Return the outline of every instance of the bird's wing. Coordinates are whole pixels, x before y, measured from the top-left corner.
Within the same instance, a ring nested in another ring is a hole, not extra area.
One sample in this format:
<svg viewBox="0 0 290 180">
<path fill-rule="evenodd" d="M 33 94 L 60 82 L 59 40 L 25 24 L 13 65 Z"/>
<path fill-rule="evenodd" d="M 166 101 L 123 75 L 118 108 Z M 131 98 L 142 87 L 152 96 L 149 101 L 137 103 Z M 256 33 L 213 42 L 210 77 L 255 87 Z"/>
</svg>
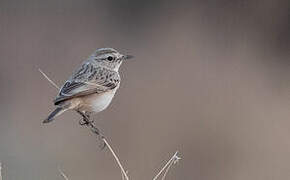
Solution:
<svg viewBox="0 0 290 180">
<path fill-rule="evenodd" d="M 95 93 L 103 93 L 109 90 L 111 90 L 117 87 L 120 81 L 120 77 L 118 73 L 114 71 L 112 71 L 102 67 L 96 67 L 90 63 L 84 63 L 65 83 L 62 87 L 59 93 L 54 102 L 56 106 L 57 105 L 61 102 L 76 97 L 83 96 Z"/>
</svg>

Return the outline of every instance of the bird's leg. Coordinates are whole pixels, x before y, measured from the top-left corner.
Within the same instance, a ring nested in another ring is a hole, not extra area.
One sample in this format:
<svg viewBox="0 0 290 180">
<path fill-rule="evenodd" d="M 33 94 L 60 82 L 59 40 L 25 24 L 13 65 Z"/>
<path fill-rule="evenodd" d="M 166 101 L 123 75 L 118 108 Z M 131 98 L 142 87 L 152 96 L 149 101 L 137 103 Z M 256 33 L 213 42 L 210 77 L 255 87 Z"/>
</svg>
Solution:
<svg viewBox="0 0 290 180">
<path fill-rule="evenodd" d="M 85 125 L 89 127 L 90 127 L 91 131 L 96 134 L 99 135 L 101 135 L 103 137 L 100 133 L 100 130 L 93 124 L 94 120 L 90 120 L 90 117 L 88 113 L 80 112 L 82 111 L 77 110 L 77 112 L 83 117 L 82 121 L 81 119 L 79 123 L 81 126 Z"/>
<path fill-rule="evenodd" d="M 82 111 L 76 111 L 84 118 L 80 120 L 79 123 L 79 124 L 83 126 L 84 125 L 89 125 L 89 124 L 94 122 L 95 121 L 90 121 L 90 117 L 88 113 L 80 112 Z"/>
<path fill-rule="evenodd" d="M 106 147 L 106 143 L 102 140 L 104 140 L 104 136 L 101 134 L 99 129 L 95 126 L 93 122 L 94 122 L 93 120 L 91 121 L 89 120 L 90 118 L 89 114 L 87 113 L 82 112 L 77 110 L 77 111 L 83 118 L 84 119 L 80 120 L 79 124 L 83 126 L 84 125 L 85 125 L 90 128 L 90 129 L 93 133 L 97 135 L 97 136 L 101 141 L 102 142 L 99 146 L 102 150 Z"/>
</svg>

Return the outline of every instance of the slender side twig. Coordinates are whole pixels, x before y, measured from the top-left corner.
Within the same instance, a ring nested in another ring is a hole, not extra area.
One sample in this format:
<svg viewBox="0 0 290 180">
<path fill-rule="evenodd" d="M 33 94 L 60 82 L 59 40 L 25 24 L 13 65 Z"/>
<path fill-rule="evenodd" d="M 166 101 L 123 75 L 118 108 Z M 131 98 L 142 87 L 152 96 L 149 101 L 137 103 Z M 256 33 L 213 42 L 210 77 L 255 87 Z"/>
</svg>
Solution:
<svg viewBox="0 0 290 180">
<path fill-rule="evenodd" d="M 0 161 L 0 180 L 2 180 L 2 163 Z"/>
<path fill-rule="evenodd" d="M 99 131 L 98 130 L 93 123 L 94 122 L 88 121 L 86 125 L 89 127 L 90 127 L 91 131 L 98 136 L 100 136 L 102 141 L 104 142 L 105 146 L 107 146 L 112 154 L 118 165 L 121 170 L 122 175 L 122 179 L 129 180 L 129 178 L 118 157 L 114 151 L 111 146 L 103 135 L 100 135 Z M 178 150 L 159 172 L 153 179 L 153 180 L 157 180 L 158 177 L 165 171 L 164 175 L 162 176 L 162 180 L 165 180 L 165 178 L 168 172 L 172 165 L 176 163 L 181 159 L 178 155 Z M 40 68 L 39 71 L 53 86 L 59 90 L 60 88 L 43 72 Z M 60 172 L 62 176 L 65 180 L 69 180 L 65 174 L 59 169 Z M 0 165 L 0 180 L 2 180 L 1 171 L 1 162 Z"/>
<path fill-rule="evenodd" d="M 38 69 L 41 74 L 52 84 L 55 88 L 59 90 L 60 88 L 47 76 L 40 68 Z"/>
<path fill-rule="evenodd" d="M 62 171 L 60 167 L 58 167 L 58 170 L 63 178 L 66 180 L 69 180 L 65 173 Z"/>
<path fill-rule="evenodd" d="M 100 133 L 98 129 L 93 123 L 93 121 L 91 121 L 85 120 L 87 121 L 83 124 L 86 125 L 89 129 L 90 127 L 90 129 L 96 136 L 101 138 L 101 139 L 104 143 L 105 144 L 101 147 L 106 147 L 106 146 L 108 147 L 110 151 L 117 163 L 121 170 L 122 176 L 122 178 L 125 178 L 125 180 L 129 180 L 129 178 L 119 159 L 118 157 L 111 146 L 103 135 L 101 134 Z"/>
<path fill-rule="evenodd" d="M 171 161 L 171 162 L 167 167 L 165 171 L 163 177 L 162 175 L 162 180 L 165 180 L 166 177 L 168 172 L 169 172 L 170 167 L 171 169 L 172 164 L 174 164 L 174 161 Z"/>
<path fill-rule="evenodd" d="M 102 139 L 106 145 L 107 147 L 108 145 L 108 147 L 115 159 L 121 170 L 122 174 L 125 178 L 127 180 L 129 180 L 129 178 L 121 163 L 119 159 L 115 153 L 110 145 L 104 137 L 102 137 Z"/>
<path fill-rule="evenodd" d="M 107 141 L 103 135 L 100 136 L 100 135 L 98 130 L 93 123 L 94 122 L 88 121 L 86 125 L 89 127 L 90 127 L 91 131 L 98 136 L 102 137 L 101 138 L 101 139 L 104 143 L 106 147 L 107 146 L 112 154 L 121 170 L 122 174 L 122 178 L 124 176 L 126 180 L 129 180 L 129 178 L 120 161 L 118 157 L 114 151 L 111 146 Z M 40 68 L 39 70 L 40 72 L 52 85 L 58 89 L 61 89 L 45 74 Z M 59 169 L 59 170 L 61 174 L 65 179 L 65 180 L 69 180 L 68 179 L 63 172 Z M 0 180 L 2 180 L 1 178 Z"/>
<path fill-rule="evenodd" d="M 164 180 L 171 166 L 176 163 L 181 159 L 178 155 L 178 151 L 175 152 L 175 153 L 171 158 L 159 172 L 153 179 L 153 180 L 157 180 L 157 178 L 161 175 L 163 171 L 165 171 L 164 176 L 163 174 L 162 180 Z"/>
</svg>

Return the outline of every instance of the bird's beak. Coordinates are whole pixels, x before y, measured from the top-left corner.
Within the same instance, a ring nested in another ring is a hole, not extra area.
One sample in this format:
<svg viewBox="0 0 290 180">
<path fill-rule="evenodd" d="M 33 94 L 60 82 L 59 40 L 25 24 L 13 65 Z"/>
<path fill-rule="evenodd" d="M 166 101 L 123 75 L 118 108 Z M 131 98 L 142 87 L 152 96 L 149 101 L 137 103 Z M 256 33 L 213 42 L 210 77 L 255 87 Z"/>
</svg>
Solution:
<svg viewBox="0 0 290 180">
<path fill-rule="evenodd" d="M 129 59 L 134 58 L 134 56 L 130 55 L 124 55 L 124 59 L 126 60 Z"/>
</svg>

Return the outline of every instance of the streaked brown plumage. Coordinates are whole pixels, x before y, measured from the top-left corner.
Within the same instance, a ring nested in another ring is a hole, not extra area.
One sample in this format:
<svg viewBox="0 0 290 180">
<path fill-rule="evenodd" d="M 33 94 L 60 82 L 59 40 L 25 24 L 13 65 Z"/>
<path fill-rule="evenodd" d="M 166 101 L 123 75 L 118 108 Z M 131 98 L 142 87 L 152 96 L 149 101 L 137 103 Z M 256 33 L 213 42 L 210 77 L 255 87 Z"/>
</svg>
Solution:
<svg viewBox="0 0 290 180">
<path fill-rule="evenodd" d="M 118 70 L 123 61 L 124 60 L 133 57 L 128 55 L 123 55 L 118 52 L 114 49 L 110 48 L 102 48 L 97 50 L 85 61 L 81 65 L 71 76 L 64 84 L 61 88 L 58 95 L 54 101 L 54 103 L 57 107 L 49 116 L 46 120 L 42 121 L 45 123 L 51 122 L 55 117 L 61 114 L 67 110 L 75 110 L 83 115 L 86 114 L 97 113 L 107 108 L 120 84 L 121 79 Z"/>
</svg>

